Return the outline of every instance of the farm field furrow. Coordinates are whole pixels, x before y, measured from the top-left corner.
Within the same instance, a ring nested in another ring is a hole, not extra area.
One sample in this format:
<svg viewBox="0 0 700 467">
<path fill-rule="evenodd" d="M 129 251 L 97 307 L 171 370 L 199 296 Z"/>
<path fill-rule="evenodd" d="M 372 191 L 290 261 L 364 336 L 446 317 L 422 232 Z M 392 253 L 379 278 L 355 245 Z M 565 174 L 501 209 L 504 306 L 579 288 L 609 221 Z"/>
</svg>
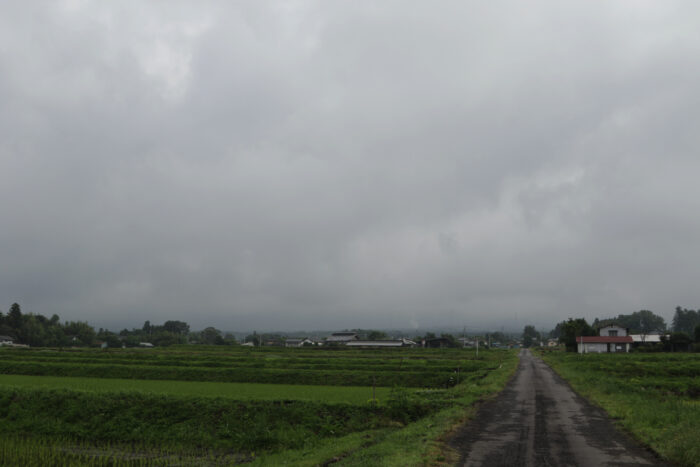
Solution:
<svg viewBox="0 0 700 467">
<path fill-rule="evenodd" d="M 332 461 L 339 464 L 366 465 L 368 459 L 387 465 L 416 465 L 443 455 L 441 437 L 469 414 L 473 403 L 501 389 L 518 361 L 514 351 L 496 350 L 479 352 L 467 349 L 301 349 L 180 346 L 166 349 L 0 349 L 0 465 L 168 465 L 228 465 L 235 463 L 258 465 L 317 465 Z"/>
<path fill-rule="evenodd" d="M 465 353 L 443 352 L 441 359 L 433 352 L 427 350 L 425 359 L 417 358 L 416 351 L 381 351 L 387 358 L 367 358 L 374 352 L 365 350 L 361 359 L 356 351 L 348 351 L 346 359 L 340 358 L 345 352 L 341 350 L 317 351 L 315 358 L 305 358 L 311 353 L 276 348 L 275 353 L 236 349 L 217 353 L 207 350 L 199 353 L 195 348 L 185 354 L 155 351 L 137 352 L 130 350 L 84 350 L 12 349 L 0 351 L 0 374 L 19 374 L 23 375 L 152 380 L 168 380 L 305 385 L 404 387 L 428 388 L 453 386 L 467 377 L 482 376 L 493 369 L 491 362 L 476 359 Z M 330 358 L 318 358 L 325 355 Z"/>
<path fill-rule="evenodd" d="M 160 380 L 144 380 L 41 376 L 13 375 L 0 375 L 0 387 L 40 389 L 60 389 L 80 391 L 117 393 L 122 392 L 135 392 L 184 396 L 218 397 L 237 400 L 302 400 L 321 401 L 329 403 L 364 403 L 372 398 L 373 387 L 283 385 L 279 384 L 200 382 Z M 377 399 L 384 400 L 389 396 L 391 389 L 378 386 L 374 391 Z"/>
</svg>

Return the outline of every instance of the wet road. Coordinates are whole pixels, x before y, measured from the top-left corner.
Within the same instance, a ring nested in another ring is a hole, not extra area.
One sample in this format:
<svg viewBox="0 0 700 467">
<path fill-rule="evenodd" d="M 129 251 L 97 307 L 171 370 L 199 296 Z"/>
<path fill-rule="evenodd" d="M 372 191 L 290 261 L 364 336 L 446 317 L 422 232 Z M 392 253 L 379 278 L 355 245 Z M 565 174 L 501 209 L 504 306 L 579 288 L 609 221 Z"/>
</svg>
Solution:
<svg viewBox="0 0 700 467">
<path fill-rule="evenodd" d="M 573 392 L 569 386 L 547 364 L 524 349 L 520 355 L 520 362 L 516 374 L 503 392 L 495 399 L 484 404 L 473 420 L 458 431 L 450 444 L 463 455 L 459 465 L 471 466 L 628 466 L 663 465 L 658 459 L 617 429 L 602 410 L 593 406 Z"/>
</svg>

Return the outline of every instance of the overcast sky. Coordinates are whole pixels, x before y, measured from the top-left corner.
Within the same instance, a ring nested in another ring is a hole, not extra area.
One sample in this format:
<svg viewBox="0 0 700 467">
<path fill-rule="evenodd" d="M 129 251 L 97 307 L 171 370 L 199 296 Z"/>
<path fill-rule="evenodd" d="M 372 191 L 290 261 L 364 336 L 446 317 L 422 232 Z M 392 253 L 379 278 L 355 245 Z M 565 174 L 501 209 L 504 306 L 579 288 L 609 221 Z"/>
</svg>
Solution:
<svg viewBox="0 0 700 467">
<path fill-rule="evenodd" d="M 603 318 L 648 308 L 670 320 L 675 306 L 700 307 L 700 3 L 696 1 L 347 1 L 151 2 L 7 1 L 0 6 L 0 309 L 5 312 L 14 301 L 28 311 L 117 329 L 179 318 L 198 328 L 210 325 L 233 331 L 456 326 L 520 329 L 530 323 L 547 328 L 568 317 Z"/>
</svg>

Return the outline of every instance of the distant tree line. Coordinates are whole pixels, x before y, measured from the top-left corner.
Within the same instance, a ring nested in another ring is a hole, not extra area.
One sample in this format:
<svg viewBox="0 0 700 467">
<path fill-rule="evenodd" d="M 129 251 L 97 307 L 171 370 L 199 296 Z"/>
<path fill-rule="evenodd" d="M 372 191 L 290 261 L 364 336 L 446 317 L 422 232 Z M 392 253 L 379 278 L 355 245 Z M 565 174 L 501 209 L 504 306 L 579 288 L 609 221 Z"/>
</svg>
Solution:
<svg viewBox="0 0 700 467">
<path fill-rule="evenodd" d="M 10 336 L 15 342 L 32 346 L 50 346 L 54 347 L 69 346 L 89 346 L 94 344 L 97 338 L 94 328 L 85 322 L 73 321 L 61 323 L 58 315 L 54 314 L 49 318 L 40 314 L 23 314 L 19 303 L 13 303 L 6 315 L 0 312 L 0 335 Z"/>
<path fill-rule="evenodd" d="M 176 344 L 197 343 L 212 345 L 231 345 L 237 342 L 231 333 L 224 333 L 212 327 L 208 327 L 201 331 L 192 332 L 189 325 L 183 321 L 171 320 L 157 326 L 146 320 L 142 328 L 124 329 L 117 333 L 101 328 L 97 331 L 86 322 L 76 321 L 60 322 L 59 316 L 55 314 L 48 318 L 42 314 L 22 313 L 19 303 L 14 303 L 7 314 L 0 312 L 0 335 L 10 336 L 15 343 L 28 345 L 34 347 L 44 347 L 93 346 L 105 344 L 109 347 L 135 347 L 147 342 L 157 346 L 167 346 Z"/>
</svg>

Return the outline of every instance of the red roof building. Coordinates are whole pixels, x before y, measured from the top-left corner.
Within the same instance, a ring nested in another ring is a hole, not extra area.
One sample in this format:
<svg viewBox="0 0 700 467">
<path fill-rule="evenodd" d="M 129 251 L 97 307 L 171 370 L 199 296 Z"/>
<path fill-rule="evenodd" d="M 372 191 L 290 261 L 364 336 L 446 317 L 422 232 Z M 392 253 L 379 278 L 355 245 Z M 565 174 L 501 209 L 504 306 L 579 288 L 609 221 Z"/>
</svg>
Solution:
<svg viewBox="0 0 700 467">
<path fill-rule="evenodd" d="M 629 352 L 630 346 L 634 341 L 632 337 L 628 335 L 627 329 L 613 325 L 608 325 L 598 331 L 603 335 L 597 336 L 580 336 L 576 338 L 579 353 L 604 353 Z"/>
</svg>

